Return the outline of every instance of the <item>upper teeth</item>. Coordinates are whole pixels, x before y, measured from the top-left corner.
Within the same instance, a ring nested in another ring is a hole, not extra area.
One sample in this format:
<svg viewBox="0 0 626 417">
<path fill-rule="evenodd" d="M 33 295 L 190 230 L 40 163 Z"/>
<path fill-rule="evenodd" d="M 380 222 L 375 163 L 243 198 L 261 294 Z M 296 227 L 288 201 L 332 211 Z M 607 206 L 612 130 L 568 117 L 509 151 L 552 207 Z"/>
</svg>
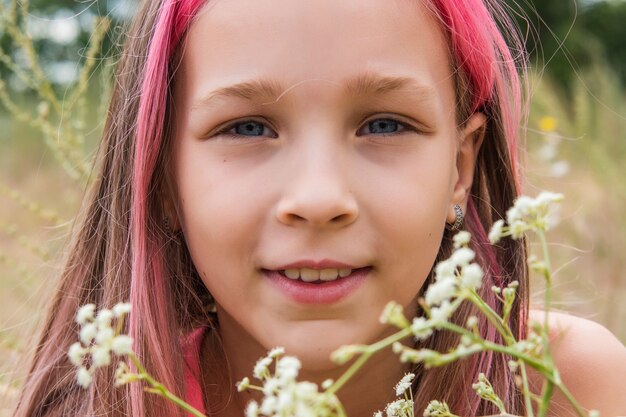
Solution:
<svg viewBox="0 0 626 417">
<path fill-rule="evenodd" d="M 311 282 L 319 280 L 326 281 L 330 281 L 335 280 L 339 277 L 346 277 L 352 273 L 352 269 L 321 269 L 321 270 L 305 268 L 299 269 L 288 269 L 281 271 L 289 278 L 295 280 L 300 279 L 306 282 Z"/>
</svg>

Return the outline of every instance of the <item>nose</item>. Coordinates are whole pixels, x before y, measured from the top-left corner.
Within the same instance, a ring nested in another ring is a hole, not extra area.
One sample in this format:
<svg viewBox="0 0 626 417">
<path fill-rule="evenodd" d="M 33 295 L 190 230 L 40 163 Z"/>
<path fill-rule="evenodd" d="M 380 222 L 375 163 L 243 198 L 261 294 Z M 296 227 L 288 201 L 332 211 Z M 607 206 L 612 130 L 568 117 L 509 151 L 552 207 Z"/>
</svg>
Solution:
<svg viewBox="0 0 626 417">
<path fill-rule="evenodd" d="M 286 187 L 277 205 L 276 216 L 281 223 L 291 226 L 305 225 L 323 228 L 340 228 L 350 225 L 359 217 L 359 206 L 353 192 L 350 188 L 350 169 L 344 164 L 340 164 L 337 157 L 327 154 L 322 156 L 317 152 L 309 152 L 307 157 L 296 159 L 300 162 L 294 173 L 288 173 L 289 179 L 285 181 Z"/>
</svg>

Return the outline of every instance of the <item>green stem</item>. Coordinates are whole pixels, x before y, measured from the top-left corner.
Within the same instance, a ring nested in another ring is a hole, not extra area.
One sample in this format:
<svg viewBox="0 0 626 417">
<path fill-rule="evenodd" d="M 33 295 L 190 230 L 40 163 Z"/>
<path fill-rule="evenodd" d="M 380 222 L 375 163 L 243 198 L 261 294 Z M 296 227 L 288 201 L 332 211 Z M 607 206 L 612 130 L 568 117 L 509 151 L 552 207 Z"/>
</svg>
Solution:
<svg viewBox="0 0 626 417">
<path fill-rule="evenodd" d="M 526 411 L 527 417 L 534 417 L 534 412 L 531 400 L 531 394 L 529 386 L 528 379 L 526 368 L 526 363 L 522 361 L 520 363 L 520 370 L 522 378 L 522 383 L 524 400 Z"/>
<path fill-rule="evenodd" d="M 542 397 L 540 405 L 538 412 L 538 417 L 546 417 L 550 402 L 554 389 L 554 385 L 551 381 L 547 380 L 542 391 Z"/>
<path fill-rule="evenodd" d="M 341 387 L 345 385 L 348 380 L 362 367 L 373 354 L 393 344 L 394 343 L 403 339 L 411 334 L 411 329 L 408 327 L 386 338 L 367 347 L 366 351 L 362 353 L 359 357 L 341 376 L 338 380 L 334 382 L 332 386 L 328 388 L 326 392 L 330 394 L 335 394 Z"/>
<path fill-rule="evenodd" d="M 565 397 L 572 406 L 574 407 L 575 411 L 579 417 L 587 417 L 587 414 L 585 410 L 577 401 L 571 393 L 562 382 L 555 382 L 554 384 Z"/>
<path fill-rule="evenodd" d="M 347 417 L 346 411 L 345 410 L 342 404 L 339 401 L 337 409 L 338 415 L 337 417 Z"/>
<path fill-rule="evenodd" d="M 552 293 L 551 289 L 552 285 L 551 269 L 551 265 L 547 242 L 544 234 L 541 230 L 537 232 L 541 243 L 545 266 L 543 272 L 546 283 L 545 287 L 544 310 L 544 319 L 542 337 L 544 359 L 552 361 L 551 360 L 549 345 L 549 312 L 552 300 Z"/>
<path fill-rule="evenodd" d="M 177 396 L 172 393 L 162 384 L 153 379 L 151 375 L 149 374 L 135 355 L 131 354 L 129 357 L 140 373 L 145 381 L 150 385 L 152 389 L 147 390 L 151 393 L 161 396 L 196 417 L 207 417 L 202 413 Z"/>
<path fill-rule="evenodd" d="M 474 290 L 470 292 L 471 295 L 468 299 L 481 311 L 494 326 L 498 332 L 503 338 L 507 345 L 511 345 L 516 342 L 515 338 L 506 324 L 502 319 Z"/>
</svg>

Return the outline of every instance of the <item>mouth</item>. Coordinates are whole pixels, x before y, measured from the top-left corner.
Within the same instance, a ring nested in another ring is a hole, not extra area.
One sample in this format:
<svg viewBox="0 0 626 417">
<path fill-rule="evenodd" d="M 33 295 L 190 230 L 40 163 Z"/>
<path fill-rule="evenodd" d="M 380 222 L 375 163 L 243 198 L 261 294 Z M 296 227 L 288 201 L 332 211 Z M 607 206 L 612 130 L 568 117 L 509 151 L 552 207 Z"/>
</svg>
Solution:
<svg viewBox="0 0 626 417">
<path fill-rule="evenodd" d="M 334 281 L 340 278 L 344 278 L 350 276 L 353 272 L 364 268 L 343 268 L 339 269 L 333 268 L 318 269 L 306 268 L 291 268 L 289 269 L 279 270 L 278 273 L 292 280 L 298 280 L 310 283 L 318 283 Z"/>
<path fill-rule="evenodd" d="M 370 266 L 355 268 L 324 268 L 320 269 L 308 268 L 288 268 L 275 270 L 263 269 L 262 273 L 273 285 L 277 289 L 288 298 L 300 304 L 330 304 L 335 303 L 348 297 L 355 292 L 365 281 L 372 270 Z"/>
</svg>

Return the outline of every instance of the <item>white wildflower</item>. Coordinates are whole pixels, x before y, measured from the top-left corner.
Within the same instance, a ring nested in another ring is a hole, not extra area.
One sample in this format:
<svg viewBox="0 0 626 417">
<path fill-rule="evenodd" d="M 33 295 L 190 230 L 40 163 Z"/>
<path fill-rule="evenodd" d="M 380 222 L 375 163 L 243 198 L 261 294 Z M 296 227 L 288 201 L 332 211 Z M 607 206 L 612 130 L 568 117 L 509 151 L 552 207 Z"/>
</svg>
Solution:
<svg viewBox="0 0 626 417">
<path fill-rule="evenodd" d="M 400 362 L 405 363 L 409 362 L 416 363 L 420 361 L 422 357 L 419 351 L 405 346 L 398 342 L 395 342 L 392 347 L 393 352 L 400 355 Z"/>
<path fill-rule="evenodd" d="M 507 210 L 507 223 L 511 224 L 517 221 L 523 221 L 530 213 L 536 205 L 535 201 L 531 198 L 527 196 L 523 195 L 516 199 L 513 206 Z"/>
<path fill-rule="evenodd" d="M 294 389 L 294 393 L 298 396 L 304 398 L 310 397 L 318 393 L 318 389 L 316 384 L 309 382 L 303 381 L 295 384 Z"/>
<path fill-rule="evenodd" d="M 390 324 L 395 326 L 399 328 L 403 328 L 408 327 L 409 323 L 403 313 L 403 307 L 396 302 L 392 301 L 387 303 L 379 319 L 380 322 L 384 324 Z"/>
<path fill-rule="evenodd" d="M 461 282 L 462 286 L 471 289 L 478 289 L 482 284 L 482 280 L 484 273 L 481 267 L 477 264 L 471 264 L 466 266 L 462 269 L 461 276 Z"/>
<path fill-rule="evenodd" d="M 294 399 L 295 399 L 291 392 L 287 391 L 282 391 L 278 393 L 277 399 L 277 403 L 276 408 L 279 410 L 288 410 L 294 407 Z"/>
<path fill-rule="evenodd" d="M 276 378 L 285 381 L 294 381 L 298 375 L 299 371 L 301 367 L 301 363 L 296 357 L 290 356 L 286 356 L 279 359 L 276 364 Z"/>
<path fill-rule="evenodd" d="M 455 309 L 453 305 L 447 300 L 443 301 L 439 307 L 433 307 L 430 312 L 432 317 L 430 317 L 433 322 L 447 322 L 451 315 L 454 313 Z"/>
<path fill-rule="evenodd" d="M 81 307 L 78 311 L 76 315 L 76 322 L 81 325 L 83 325 L 89 322 L 94 320 L 95 304 L 88 304 Z"/>
<path fill-rule="evenodd" d="M 437 280 L 442 279 L 450 278 L 454 278 L 456 272 L 457 266 L 449 260 L 445 260 L 440 262 L 439 262 L 435 268 L 435 273 Z"/>
<path fill-rule="evenodd" d="M 555 203 L 559 202 L 563 199 L 563 195 L 549 192 L 541 192 L 535 199 L 525 196 L 521 196 L 515 201 L 514 206 L 507 211 L 507 221 L 510 233 L 514 239 L 518 239 L 522 237 L 524 232 L 529 230 L 540 231 L 544 231 L 554 224 L 554 220 L 551 217 L 551 206 Z"/>
<path fill-rule="evenodd" d="M 286 350 L 282 347 L 276 347 L 272 349 L 271 349 L 267 356 L 267 357 L 272 358 L 276 358 L 280 356 L 284 355 L 285 351 Z"/>
<path fill-rule="evenodd" d="M 457 290 L 457 286 L 456 279 L 452 278 L 444 278 L 435 281 L 429 285 L 425 293 L 425 300 L 426 304 L 430 306 L 437 305 L 441 304 L 441 303 L 450 299 L 455 296 Z"/>
<path fill-rule="evenodd" d="M 383 417 L 383 415 L 381 411 L 379 410 L 380 411 L 376 411 L 373 415 L 373 417 Z"/>
<path fill-rule="evenodd" d="M 126 335 L 120 335 L 115 337 L 114 337 L 111 343 L 111 348 L 114 353 L 119 356 L 133 354 L 132 346 L 133 342 L 132 338 Z"/>
<path fill-rule="evenodd" d="M 457 249 L 468 245 L 471 239 L 471 233 L 470 233 L 466 231 L 461 231 L 459 232 L 453 236 L 454 248 Z"/>
<path fill-rule="evenodd" d="M 258 360 L 254 371 L 257 378 L 262 380 L 263 387 L 259 387 L 263 394 L 263 400 L 259 403 L 250 401 L 245 412 L 245 417 L 272 417 L 285 416 L 312 417 L 331 416 L 337 409 L 339 402 L 335 395 L 325 392 L 320 392 L 317 384 L 306 382 L 297 382 L 296 378 L 301 367 L 301 362 L 296 358 L 291 356 L 279 357 L 285 352 L 281 347 L 276 350 L 271 350 L 269 355 Z M 237 384 L 237 389 L 241 391 L 251 386 L 249 378 L 245 378 Z M 330 388 L 334 382 L 330 380 L 325 380 L 322 385 L 326 389 Z M 270 365 L 274 362 L 276 358 L 274 375 L 270 371 Z M 351 346 L 350 349 L 363 349 L 359 346 Z"/>
<path fill-rule="evenodd" d="M 548 270 L 547 266 L 545 262 L 537 258 L 535 255 L 531 255 L 527 260 L 528 265 L 530 269 L 536 272 L 540 273 L 544 273 Z"/>
<path fill-rule="evenodd" d="M 467 319 L 467 323 L 466 324 L 468 328 L 472 328 L 476 327 L 479 323 L 479 318 L 473 315 Z"/>
<path fill-rule="evenodd" d="M 77 382 L 80 386 L 84 388 L 88 388 L 91 384 L 93 379 L 91 373 L 84 367 L 80 367 L 77 372 L 76 379 L 77 377 Z"/>
<path fill-rule="evenodd" d="M 523 238 L 525 232 L 529 229 L 528 225 L 524 222 L 520 220 L 515 220 L 515 221 L 509 224 L 509 230 L 513 239 L 519 239 Z"/>
<path fill-rule="evenodd" d="M 284 384 L 279 380 L 271 376 L 265 379 L 263 383 L 262 391 L 265 396 L 272 396 L 278 393 L 283 386 L 288 384 Z"/>
<path fill-rule="evenodd" d="M 472 388 L 476 391 L 479 396 L 484 398 L 485 394 L 489 394 L 493 392 L 493 389 L 486 377 L 484 373 L 480 373 L 478 378 L 478 382 L 473 384 L 472 383 Z"/>
<path fill-rule="evenodd" d="M 404 375 L 404 376 L 398 383 L 395 387 L 396 395 L 396 396 L 400 396 L 407 390 L 411 388 L 412 382 L 415 377 L 416 376 L 412 373 L 408 373 Z"/>
<path fill-rule="evenodd" d="M 94 368 L 100 367 L 107 366 L 111 364 L 111 355 L 110 350 L 108 346 L 96 346 L 91 352 L 92 359 Z"/>
<path fill-rule="evenodd" d="M 473 345 L 473 340 L 471 337 L 467 335 L 462 335 L 460 341 L 460 346 L 469 347 Z M 468 319 L 468 322 L 471 322 L 471 318 L 474 317 L 475 319 L 475 316 L 473 316 Z"/>
<path fill-rule="evenodd" d="M 79 334 L 80 342 L 74 343 L 67 352 L 72 364 L 78 367 L 77 378 L 78 384 L 86 388 L 91 382 L 93 373 L 96 368 L 108 366 L 112 363 L 112 352 L 118 356 L 132 354 L 132 338 L 126 335 L 117 335 L 113 327 L 113 319 L 118 318 L 118 325 L 123 324 L 123 316 L 130 311 L 130 305 L 126 303 L 120 303 L 112 310 L 102 309 L 96 315 L 95 304 L 89 304 L 80 308 L 77 313 L 76 320 L 81 326 Z M 116 371 L 116 385 L 120 385 L 134 381 L 142 376 L 131 373 L 126 363 L 120 363 Z M 88 354 L 90 358 L 90 368 L 82 366 Z"/>
<path fill-rule="evenodd" d="M 115 386 L 119 386 L 127 384 L 135 381 L 139 379 L 139 376 L 131 372 L 129 366 L 124 362 L 120 362 L 116 370 L 115 375 Z"/>
<path fill-rule="evenodd" d="M 114 315 L 112 311 L 107 309 L 103 309 L 98 312 L 98 313 L 95 320 L 97 324 L 98 324 L 100 328 L 111 328 L 112 326 L 112 320 L 114 317 Z"/>
<path fill-rule="evenodd" d="M 550 192 L 546 191 L 542 191 L 536 198 L 537 204 L 540 206 L 547 208 L 549 205 L 563 201 L 564 197 L 563 194 Z"/>
<path fill-rule="evenodd" d="M 259 417 L 259 407 L 257 402 L 255 401 L 251 401 L 247 404 L 245 412 L 245 417 Z"/>
<path fill-rule="evenodd" d="M 331 387 L 334 383 L 334 380 L 332 379 L 327 379 L 322 382 L 321 387 L 325 390 L 326 390 Z"/>
<path fill-rule="evenodd" d="M 257 361 L 253 370 L 253 376 L 260 380 L 266 377 L 269 373 L 269 367 L 272 363 L 272 359 L 268 357 L 263 357 Z"/>
<path fill-rule="evenodd" d="M 263 400 L 260 407 L 260 413 L 268 416 L 272 416 L 277 413 L 278 400 L 277 397 L 271 396 L 266 396 Z"/>
<path fill-rule="evenodd" d="M 96 336 L 98 332 L 97 325 L 90 323 L 86 323 L 88 324 L 83 325 L 80 331 L 79 336 L 80 341 L 85 345 L 89 346 Z"/>
<path fill-rule="evenodd" d="M 423 340 L 431 336 L 433 332 L 430 322 L 426 318 L 422 317 L 415 317 L 411 325 L 411 331 L 414 336 L 416 340 Z"/>
<path fill-rule="evenodd" d="M 447 417 L 452 416 L 449 408 L 447 404 L 436 400 L 430 402 L 425 410 L 423 414 L 424 417 Z"/>
<path fill-rule="evenodd" d="M 236 387 L 238 391 L 238 392 L 242 392 L 249 388 L 250 384 L 250 380 L 248 377 L 244 377 L 242 380 L 236 383 Z"/>
<path fill-rule="evenodd" d="M 502 293 L 505 303 L 511 305 L 513 302 L 515 298 L 515 294 L 516 294 L 515 288 L 510 287 L 506 287 L 508 288 L 503 289 Z"/>
<path fill-rule="evenodd" d="M 589 417 L 598 417 L 600 416 L 600 412 L 597 410 L 589 410 Z"/>
<path fill-rule="evenodd" d="M 458 266 L 464 266 L 469 264 L 473 260 L 475 256 L 475 252 L 468 248 L 459 248 L 453 252 L 449 260 L 454 264 Z"/>
<path fill-rule="evenodd" d="M 500 219 L 495 222 L 492 226 L 488 236 L 489 240 L 492 244 L 494 244 L 500 241 L 500 240 L 503 236 L 504 220 Z"/>
<path fill-rule="evenodd" d="M 81 345 L 78 341 L 70 346 L 68 353 L 69 358 L 71 363 L 75 366 L 79 367 L 83 365 L 84 360 L 86 353 L 87 355 L 88 350 L 81 346 Z"/>
<path fill-rule="evenodd" d="M 115 334 L 112 328 L 108 327 L 100 327 L 95 337 L 95 343 L 98 345 L 108 345 L 112 343 L 113 339 L 115 336 Z"/>
<path fill-rule="evenodd" d="M 117 318 L 121 317 L 130 313 L 131 309 L 131 304 L 129 303 L 118 303 L 113 307 L 112 311 L 114 316 Z"/>
<path fill-rule="evenodd" d="M 409 400 L 405 399 L 400 399 L 388 404 L 385 410 L 388 417 L 408 417 L 413 415 L 413 402 Z"/>
<path fill-rule="evenodd" d="M 462 343 L 454 350 L 454 354 L 459 358 L 466 357 L 478 352 L 482 351 L 482 346 L 479 344 L 472 344 Z"/>
<path fill-rule="evenodd" d="M 516 373 L 519 367 L 519 362 L 514 360 L 509 360 L 508 362 L 508 366 L 511 372 Z"/>
<path fill-rule="evenodd" d="M 340 365 L 344 364 L 349 361 L 358 353 L 364 352 L 362 346 L 356 345 L 345 345 L 340 347 L 331 353 L 331 360 L 335 363 Z"/>
</svg>

